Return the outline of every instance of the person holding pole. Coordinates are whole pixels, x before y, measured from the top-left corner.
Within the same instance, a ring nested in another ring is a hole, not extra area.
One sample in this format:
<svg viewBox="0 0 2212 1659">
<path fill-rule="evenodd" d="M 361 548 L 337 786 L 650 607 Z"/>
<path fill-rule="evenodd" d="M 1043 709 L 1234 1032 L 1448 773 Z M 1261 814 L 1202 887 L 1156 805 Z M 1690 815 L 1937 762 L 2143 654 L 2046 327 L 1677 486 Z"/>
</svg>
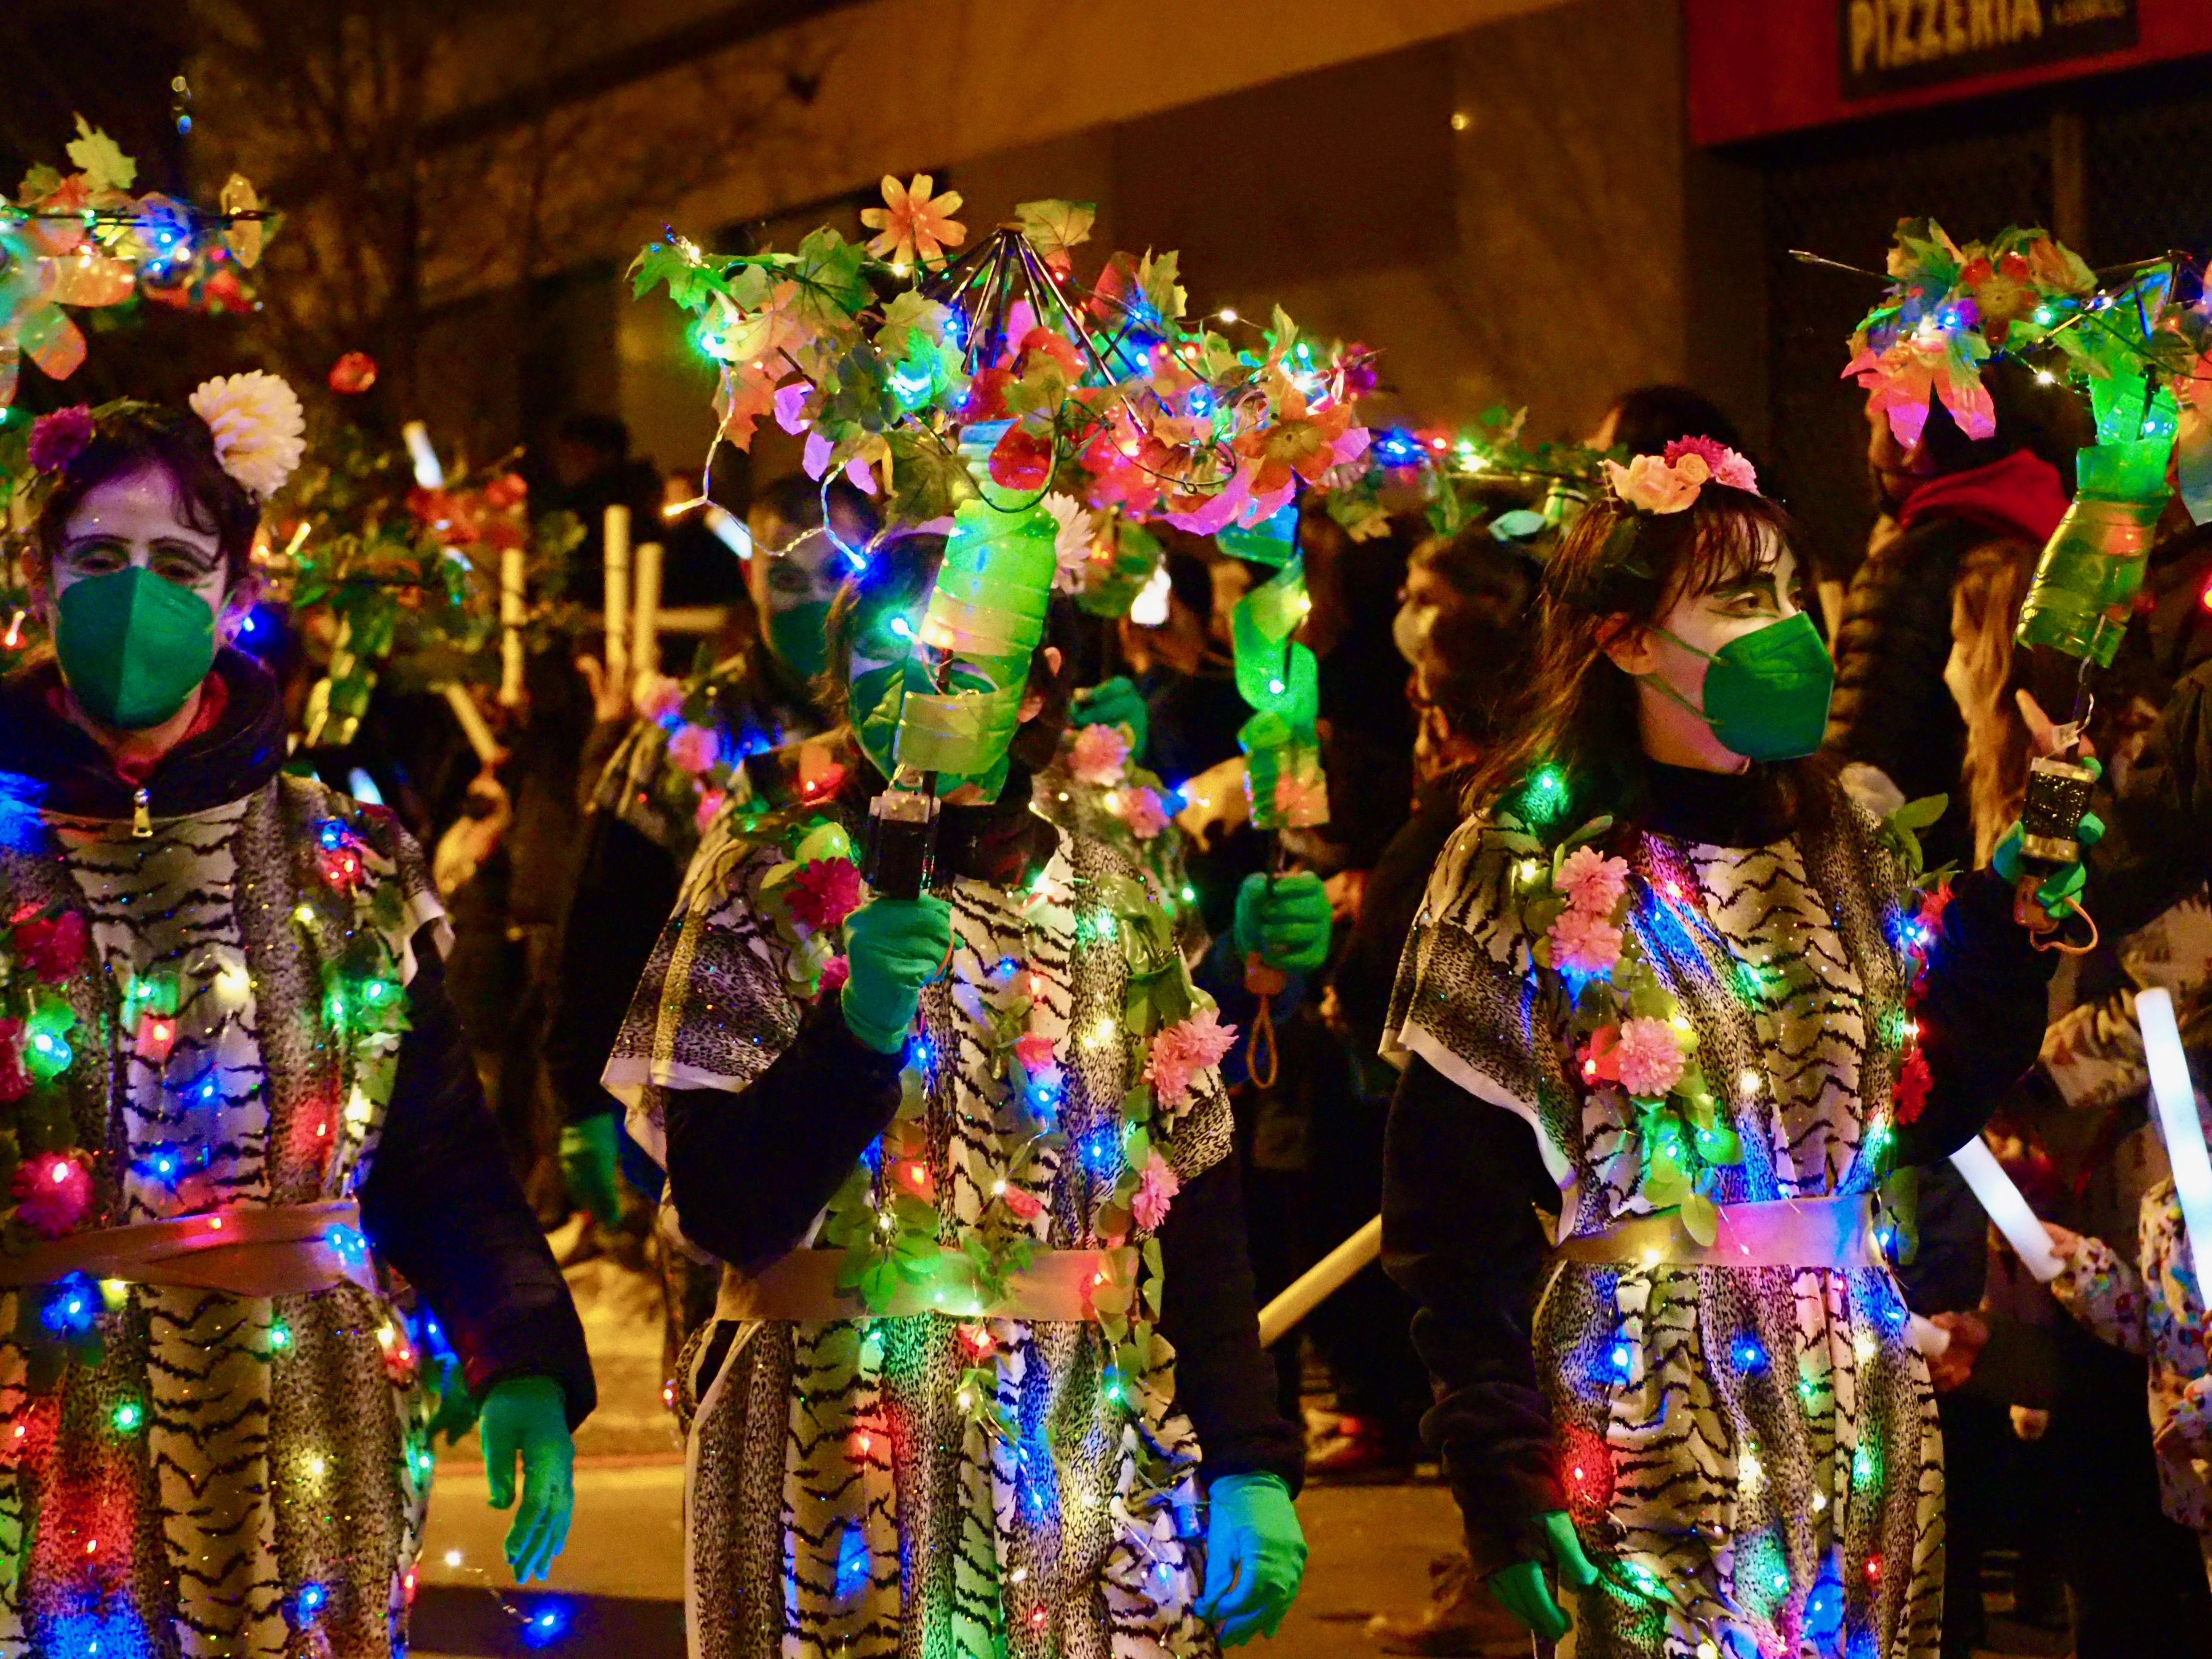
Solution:
<svg viewBox="0 0 2212 1659">
<path fill-rule="evenodd" d="M 53 642 L 0 684 L 0 1142 L 8 1167 L 0 1280 L 0 1652 L 386 1655 L 403 1651 L 433 1461 L 428 1425 L 478 1415 L 495 1505 L 520 1504 L 506 1549 L 517 1579 L 544 1576 L 568 1531 L 574 1427 L 593 1408 L 593 1376 L 571 1297 L 506 1162 L 443 982 L 444 915 L 419 850 L 390 814 L 286 771 L 286 711 L 274 678 L 229 643 L 258 594 L 250 560 L 264 506 L 300 458 L 301 404 L 282 380 L 258 372 L 206 382 L 183 411 L 136 402 L 52 412 L 33 425 L 27 569 Z M 460 1361 L 457 1377 L 428 1363 L 440 1328 Z"/>
<path fill-rule="evenodd" d="M 913 761 L 901 714 L 939 694 L 914 653 L 943 544 L 913 534 L 878 543 L 828 618 L 833 678 L 848 715 L 837 793 L 777 811 L 726 815 L 699 850 L 606 1071 L 606 1086 L 631 1101 L 630 1129 L 664 1165 L 684 1237 L 730 1265 L 716 1317 L 693 1343 L 682 1381 L 690 1422 L 689 1607 L 695 1653 L 756 1659 L 786 1651 L 1133 1655 L 1206 1650 L 1273 1630 L 1297 1587 L 1305 1549 L 1290 1501 L 1300 1478 L 1301 1437 L 1279 1413 L 1258 1333 L 1219 1060 L 1231 1035 L 1190 981 L 1165 903 L 1136 860 L 1040 813 L 1068 708 L 1073 614 L 1040 595 L 993 762 L 951 720 L 933 787 L 934 831 L 918 897 L 866 890 L 858 865 L 871 803 Z M 955 531 L 1052 548 L 1051 526 L 975 502 Z"/>
<path fill-rule="evenodd" d="M 1414 1334 L 1438 1395 L 1425 1425 L 1460 1499 L 1474 1568 L 1507 1608 L 1549 1640 L 1575 1626 L 1580 1658 L 1804 1650 L 1917 1659 L 1937 1651 L 1942 1592 L 1941 1452 L 1928 1376 L 1881 1243 L 1875 1194 L 1892 1170 L 1943 1157 L 1972 1136 L 2007 1084 L 2033 1062 L 2048 974 L 2001 878 L 1980 872 L 1923 896 L 1913 827 L 1936 822 L 1941 802 L 1917 802 L 1879 822 L 1846 795 L 1819 747 L 1833 671 L 1803 603 L 1802 539 L 1741 456 L 1706 439 L 1607 469 L 1613 489 L 1572 527 L 1545 573 L 1534 720 L 1476 774 L 1467 821 L 1440 857 L 1405 954 L 1389 1027 L 1407 1064 L 1388 1128 L 1384 1266 L 1419 1304 Z"/>
</svg>

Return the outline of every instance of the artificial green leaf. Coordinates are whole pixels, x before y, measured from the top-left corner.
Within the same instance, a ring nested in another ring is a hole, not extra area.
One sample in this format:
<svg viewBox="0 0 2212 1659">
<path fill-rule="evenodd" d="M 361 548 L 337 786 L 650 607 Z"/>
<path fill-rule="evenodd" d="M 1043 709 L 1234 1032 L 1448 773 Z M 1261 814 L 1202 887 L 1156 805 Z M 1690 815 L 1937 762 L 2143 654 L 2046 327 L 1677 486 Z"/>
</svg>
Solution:
<svg viewBox="0 0 2212 1659">
<path fill-rule="evenodd" d="M 65 154 L 86 176 L 88 185 L 94 191 L 128 191 L 136 179 L 137 165 L 103 130 L 92 127 L 80 112 L 75 117 L 78 137 L 65 145 Z"/>
<path fill-rule="evenodd" d="M 1701 1193 L 1691 1192 L 1682 1199 L 1680 1208 L 1680 1219 L 1686 1231 L 1702 1246 L 1709 1248 L 1715 1243 L 1717 1235 L 1718 1209 L 1713 1200 Z"/>
<path fill-rule="evenodd" d="M 1017 204 L 1014 212 L 1023 231 L 1040 254 L 1046 255 L 1072 248 L 1089 240 L 1097 212 L 1094 205 L 1055 198 Z"/>
</svg>

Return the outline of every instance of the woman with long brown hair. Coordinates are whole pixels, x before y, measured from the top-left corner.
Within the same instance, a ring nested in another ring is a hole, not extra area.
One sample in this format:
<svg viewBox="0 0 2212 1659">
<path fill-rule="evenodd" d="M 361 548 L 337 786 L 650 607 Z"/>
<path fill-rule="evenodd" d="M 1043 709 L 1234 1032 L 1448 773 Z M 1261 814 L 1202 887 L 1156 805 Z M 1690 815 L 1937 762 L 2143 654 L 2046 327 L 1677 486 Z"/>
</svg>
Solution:
<svg viewBox="0 0 2212 1659">
<path fill-rule="evenodd" d="M 1414 1335 L 1437 1385 L 1428 1427 L 1463 1508 L 1475 1567 L 1508 1608 L 1549 1639 L 1580 1622 L 1577 1656 L 1838 1654 L 1853 1659 L 1914 1659 L 1936 1652 L 1942 1603 L 1941 1449 L 1926 1374 L 1883 1245 L 1897 1230 L 1875 1197 L 1890 1171 L 1943 1156 L 1972 1134 L 2004 1085 L 2034 1060 L 2045 975 L 2002 882 L 1985 872 L 1922 895 L 1911 806 L 1879 823 L 1850 800 L 1818 757 L 1833 670 L 1803 605 L 1798 535 L 1740 456 L 1706 439 L 1612 470 L 1613 489 L 1572 529 L 1545 574 L 1540 665 L 1527 730 L 1480 770 L 1407 944 L 1389 1029 L 1408 1066 L 1393 1108 L 1384 1208 L 1386 1265 L 1420 1304 Z M 1547 1582 L 1550 1571 L 1583 1593 L 1573 1622 Z"/>
</svg>

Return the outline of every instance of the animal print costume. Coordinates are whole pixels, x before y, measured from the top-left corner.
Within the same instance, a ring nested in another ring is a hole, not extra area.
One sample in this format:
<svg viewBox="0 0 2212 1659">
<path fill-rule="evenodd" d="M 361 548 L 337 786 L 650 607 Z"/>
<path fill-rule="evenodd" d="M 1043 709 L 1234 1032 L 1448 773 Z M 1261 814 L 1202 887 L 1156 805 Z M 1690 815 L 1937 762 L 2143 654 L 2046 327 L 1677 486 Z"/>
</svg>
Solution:
<svg viewBox="0 0 2212 1659">
<path fill-rule="evenodd" d="M 0 1654 L 252 1658 L 316 1653 L 376 1656 L 398 1651 L 431 1468 L 407 1326 L 384 1297 L 352 1283 L 309 1295 L 246 1297 L 211 1289 L 114 1285 L 96 1345 L 40 1353 L 37 1288 L 1 1293 L 0 1414 Z M 419 854 L 392 824 L 310 780 L 279 775 L 241 799 L 132 832 L 131 823 L 40 816 L 0 851 L 0 906 L 76 911 L 88 922 L 92 949 L 65 992 L 76 1016 L 69 1086 L 76 1139 L 94 1164 L 89 1227 L 354 1195 L 376 1159 L 398 1030 L 368 1037 L 336 1026 L 332 988 L 381 963 L 401 987 L 414 975 L 413 935 L 442 916 Z M 137 1042 L 125 1000 L 135 986 L 173 982 L 175 1041 L 165 1055 Z M 320 860 L 324 825 L 343 824 L 358 878 L 334 886 Z"/>
<path fill-rule="evenodd" d="M 1843 1654 L 1852 1659 L 1932 1659 L 1939 1643 L 1942 1577 L 1941 1447 L 1925 1364 L 1906 1340 L 1906 1309 L 1889 1271 L 1626 1265 L 1557 1261 L 1544 1270 L 1534 1328 L 1536 1377 L 1549 1402 L 1562 1489 L 1584 1547 L 1607 1575 L 1577 1612 L 1577 1659 L 1710 1659 L 1711 1654 Z M 1907 877 L 1871 817 L 1838 799 L 1827 833 L 1739 847 L 1631 832 L 1609 844 L 1630 866 L 1629 927 L 1695 1030 L 1698 1058 L 1744 1149 L 1715 1196 L 1723 1204 L 1872 1191 L 1885 1170 L 1877 1134 L 1899 1068 L 1910 967 L 1898 945 Z M 1485 821 L 1463 823 L 1440 857 L 1404 956 L 1389 1024 L 1395 1041 L 1474 1097 L 1528 1121 L 1560 1197 L 1554 1238 L 1591 1234 L 1653 1209 L 1640 1193 L 1639 1117 L 1619 1085 L 1583 1086 L 1554 969 L 1538 965 L 1516 894 L 1516 860 L 1484 857 Z M 1833 1644 L 1810 1638 L 1841 1609 Z"/>
<path fill-rule="evenodd" d="M 1194 1431 L 1175 1403 L 1174 1353 L 1157 1335 L 1142 1370 L 1124 1375 L 1098 1323 L 918 1316 L 744 1322 L 696 1406 L 687 1466 L 688 1615 L 698 1659 L 915 1659 L 994 1654 L 1031 1659 L 1135 1659 L 1213 1651 L 1213 1637 L 1191 1609 L 1200 1584 Z M 948 975 L 925 988 L 903 1085 L 926 1096 L 927 1170 L 897 1169 L 935 1206 L 937 1241 L 954 1251 L 1010 1177 L 1036 1208 L 1028 1230 L 1048 1250 L 1097 1249 L 1158 1274 L 1147 1227 L 1107 1215 L 1143 1049 L 1120 1022 L 1130 980 L 1120 928 L 1096 896 L 1116 882 L 1157 907 L 1168 898 L 1145 867 L 1111 844 L 1058 827 L 1045 840 L 1050 854 L 1023 886 L 959 878 L 933 890 L 952 907 L 955 946 Z M 665 1086 L 742 1092 L 795 1040 L 812 996 L 793 984 L 792 942 L 764 915 L 763 883 L 788 854 L 773 822 L 748 834 L 731 814 L 708 832 L 605 1074 L 609 1089 L 632 1099 L 631 1133 L 665 1162 Z M 1027 1031 L 1048 1040 L 1066 1076 L 1055 1119 L 1067 1142 L 1013 1175 L 993 1130 L 1012 1108 L 991 1026 L 992 1002 L 1018 970 L 1033 988 Z M 1229 1155 L 1231 1109 L 1217 1070 L 1208 1066 L 1151 1123 L 1152 1146 L 1186 1182 Z M 878 1139 L 865 1166 L 890 1180 L 896 1160 Z M 980 1359 L 996 1363 L 994 1391 L 974 1377 Z M 1056 807 L 1057 784 L 1046 774 L 1037 791 Z"/>
</svg>

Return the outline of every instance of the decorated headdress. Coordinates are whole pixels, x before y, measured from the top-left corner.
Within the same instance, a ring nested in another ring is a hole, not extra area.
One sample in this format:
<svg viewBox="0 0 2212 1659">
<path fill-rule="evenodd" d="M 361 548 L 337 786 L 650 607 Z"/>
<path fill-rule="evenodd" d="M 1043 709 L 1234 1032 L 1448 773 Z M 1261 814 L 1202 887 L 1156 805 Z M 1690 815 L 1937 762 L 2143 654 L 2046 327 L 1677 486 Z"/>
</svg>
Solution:
<svg viewBox="0 0 2212 1659">
<path fill-rule="evenodd" d="M 261 370 L 205 380 L 190 397 L 187 405 L 209 429 L 218 463 L 226 473 L 258 502 L 264 503 L 280 489 L 299 465 L 305 448 L 305 414 L 296 393 L 283 379 Z M 98 435 L 101 422 L 155 416 L 155 406 L 129 398 L 94 409 L 80 404 L 41 416 L 32 424 L 27 458 L 34 472 L 49 480 L 60 475 Z"/>
<path fill-rule="evenodd" d="M 1638 514 L 1668 514 L 1690 509 L 1707 483 L 1717 483 L 1756 495 L 1759 493 L 1756 471 L 1743 455 L 1709 436 L 1692 436 L 1672 440 L 1660 455 L 1635 455 L 1626 465 L 1608 459 L 1602 463 L 1615 500 Z"/>
</svg>

